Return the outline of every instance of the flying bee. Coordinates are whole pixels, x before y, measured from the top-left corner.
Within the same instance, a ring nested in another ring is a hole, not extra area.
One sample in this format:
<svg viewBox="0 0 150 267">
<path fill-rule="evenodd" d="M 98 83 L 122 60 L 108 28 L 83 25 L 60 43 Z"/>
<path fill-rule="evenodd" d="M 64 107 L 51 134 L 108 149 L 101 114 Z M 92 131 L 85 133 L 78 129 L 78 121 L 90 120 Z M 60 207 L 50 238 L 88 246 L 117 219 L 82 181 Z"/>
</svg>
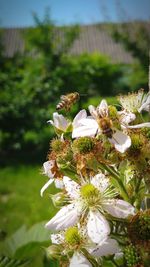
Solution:
<svg viewBox="0 0 150 267">
<path fill-rule="evenodd" d="M 113 132 L 112 128 L 110 127 L 112 127 L 112 123 L 110 119 L 107 117 L 101 117 L 103 118 L 99 118 L 99 125 L 101 129 L 103 134 L 107 136 L 108 138 L 112 138 Z"/>
<path fill-rule="evenodd" d="M 62 95 L 60 98 L 61 101 L 57 104 L 56 109 L 57 110 L 66 109 L 64 110 L 68 111 L 70 110 L 72 105 L 74 104 L 79 100 L 80 96 L 78 92 L 72 92 L 74 93 L 70 93 L 66 95 Z"/>
</svg>

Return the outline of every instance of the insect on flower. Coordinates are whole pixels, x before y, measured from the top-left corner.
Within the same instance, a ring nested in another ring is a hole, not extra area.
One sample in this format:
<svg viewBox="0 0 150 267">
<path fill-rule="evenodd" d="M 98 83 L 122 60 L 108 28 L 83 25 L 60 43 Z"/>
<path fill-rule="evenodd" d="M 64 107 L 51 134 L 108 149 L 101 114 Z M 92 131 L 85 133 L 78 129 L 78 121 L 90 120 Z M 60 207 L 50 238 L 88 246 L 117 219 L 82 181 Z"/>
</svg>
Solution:
<svg viewBox="0 0 150 267">
<path fill-rule="evenodd" d="M 79 100 L 80 96 L 78 92 L 72 92 L 74 93 L 70 93 L 66 95 L 62 95 L 60 98 L 61 101 L 57 104 L 56 109 L 57 110 L 66 109 L 64 110 L 68 111 L 70 110 L 72 105 L 74 104 Z"/>
</svg>

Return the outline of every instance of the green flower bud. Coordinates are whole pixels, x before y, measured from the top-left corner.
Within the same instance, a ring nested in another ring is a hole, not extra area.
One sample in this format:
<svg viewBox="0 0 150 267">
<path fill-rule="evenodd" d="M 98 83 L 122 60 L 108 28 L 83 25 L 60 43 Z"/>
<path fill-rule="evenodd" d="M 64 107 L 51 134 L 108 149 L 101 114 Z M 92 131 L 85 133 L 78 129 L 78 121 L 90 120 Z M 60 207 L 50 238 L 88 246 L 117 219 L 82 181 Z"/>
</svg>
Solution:
<svg viewBox="0 0 150 267">
<path fill-rule="evenodd" d="M 142 211 L 138 213 L 134 216 L 132 218 L 129 225 L 129 232 L 131 240 L 136 241 L 134 242 L 139 243 L 141 241 L 146 241 L 150 240 L 150 209 L 143 212 Z"/>
<path fill-rule="evenodd" d="M 82 154 L 91 152 L 93 150 L 95 143 L 94 144 L 94 139 L 90 137 L 83 137 L 76 139 L 73 143 L 72 148 L 75 153 L 80 153 Z"/>
<path fill-rule="evenodd" d="M 52 259 L 56 259 L 60 257 L 61 253 L 61 247 L 58 245 L 54 244 L 52 245 L 47 248 L 46 249 L 46 254 L 47 258 Z"/>
<path fill-rule="evenodd" d="M 52 201 L 55 207 L 60 207 L 64 205 L 65 199 L 65 194 L 62 192 L 60 192 L 53 195 L 50 195 Z"/>
<path fill-rule="evenodd" d="M 127 266 L 129 267 L 133 267 L 140 263 L 141 263 L 141 259 L 136 247 L 131 244 L 129 245 L 126 247 L 125 247 L 124 251 L 124 255 L 126 262 Z"/>
</svg>

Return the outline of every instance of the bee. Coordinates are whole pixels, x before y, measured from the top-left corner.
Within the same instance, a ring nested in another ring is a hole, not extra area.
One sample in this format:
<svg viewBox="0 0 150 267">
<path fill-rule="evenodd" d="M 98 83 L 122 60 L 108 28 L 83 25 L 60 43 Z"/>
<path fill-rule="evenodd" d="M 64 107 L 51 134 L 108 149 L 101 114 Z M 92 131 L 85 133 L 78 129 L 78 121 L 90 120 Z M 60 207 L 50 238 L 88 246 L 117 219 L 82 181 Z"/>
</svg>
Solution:
<svg viewBox="0 0 150 267">
<path fill-rule="evenodd" d="M 112 128 L 110 127 L 112 127 L 112 123 L 110 119 L 107 117 L 103 117 L 99 119 L 99 125 L 101 129 L 103 134 L 107 136 L 108 138 L 112 138 L 113 132 Z"/>
<path fill-rule="evenodd" d="M 61 101 L 57 104 L 56 109 L 57 110 L 66 109 L 64 110 L 68 111 L 70 110 L 72 105 L 74 104 L 79 100 L 80 96 L 78 92 L 72 92 L 74 93 L 70 93 L 66 95 L 62 95 L 60 98 Z"/>
</svg>

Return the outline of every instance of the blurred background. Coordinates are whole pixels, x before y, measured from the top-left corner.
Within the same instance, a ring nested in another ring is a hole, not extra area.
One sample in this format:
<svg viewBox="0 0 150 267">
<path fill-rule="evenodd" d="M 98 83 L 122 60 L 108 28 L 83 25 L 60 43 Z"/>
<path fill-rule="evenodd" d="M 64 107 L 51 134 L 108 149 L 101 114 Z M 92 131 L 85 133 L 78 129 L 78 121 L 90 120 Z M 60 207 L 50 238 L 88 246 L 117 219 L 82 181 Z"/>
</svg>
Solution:
<svg viewBox="0 0 150 267">
<path fill-rule="evenodd" d="M 115 95 L 136 91 L 142 87 L 148 91 L 148 77 L 150 30 L 150 4 L 148 0 L 125 1 L 113 0 L 78 0 L 74 1 L 64 0 L 36 0 L 31 1 L 15 0 L 0 0 L 0 99 L 1 103 L 0 114 L 1 125 L 0 136 L 0 158 L 1 162 L 0 179 L 0 238 L 1 262 L 7 261 L 5 266 L 21 266 L 27 259 L 26 266 L 40 267 L 45 266 L 57 266 L 57 263 L 46 259 L 43 245 L 50 244 L 49 233 L 43 227 L 44 223 L 56 212 L 47 193 L 42 200 L 39 193 L 41 188 L 48 179 L 42 175 L 42 165 L 46 158 L 49 147 L 49 143 L 54 134 L 53 128 L 47 125 L 46 121 L 52 118 L 53 113 L 61 95 L 76 91 L 82 95 L 80 101 L 69 114 L 63 113 L 72 119 L 80 108 L 87 108 L 89 104 L 97 105 L 104 96 L 110 103 L 117 103 Z M 55 192 L 54 187 L 47 192 Z"/>
</svg>

